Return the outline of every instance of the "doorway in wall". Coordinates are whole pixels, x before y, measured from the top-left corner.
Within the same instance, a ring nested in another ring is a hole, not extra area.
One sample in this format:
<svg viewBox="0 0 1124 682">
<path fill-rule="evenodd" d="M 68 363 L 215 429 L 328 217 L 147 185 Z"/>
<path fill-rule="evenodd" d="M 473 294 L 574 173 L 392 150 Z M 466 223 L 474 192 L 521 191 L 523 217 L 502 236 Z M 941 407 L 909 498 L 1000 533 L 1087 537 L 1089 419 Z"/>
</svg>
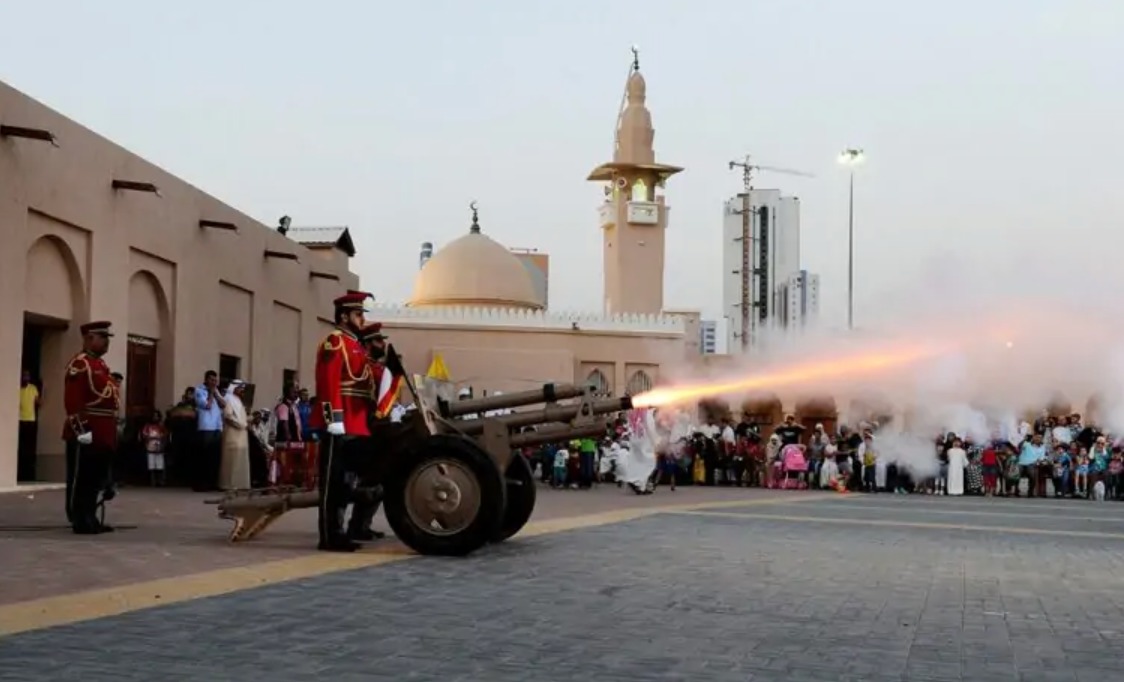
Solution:
<svg viewBox="0 0 1124 682">
<path fill-rule="evenodd" d="M 25 421 L 23 401 L 23 392 L 21 386 L 21 402 L 19 420 L 17 454 L 17 482 L 32 482 L 38 480 L 37 471 L 39 421 L 38 409 L 34 409 L 33 420 Z M 30 374 L 30 381 L 42 396 L 43 387 L 41 367 L 43 338 L 49 329 L 43 324 L 25 316 L 23 332 L 21 359 L 21 383 L 23 372 Z"/>
<path fill-rule="evenodd" d="M 61 409 L 62 380 L 66 363 L 74 353 L 62 347 L 68 326 L 67 321 L 47 316 L 25 312 L 21 353 L 21 369 L 30 372 L 32 382 L 38 389 L 42 404 L 34 416 L 34 426 L 21 423 L 19 433 L 17 482 L 29 482 L 44 480 L 52 475 L 39 461 L 45 441 L 44 419 L 58 413 L 58 409 L 43 410 L 43 405 L 52 404 Z M 47 419 L 49 428 L 56 428 L 57 419 Z"/>
<path fill-rule="evenodd" d="M 224 387 L 228 385 L 233 381 L 240 378 L 240 372 L 241 358 L 235 356 L 224 354 L 220 354 L 219 359 L 219 377 L 220 385 Z"/>
<path fill-rule="evenodd" d="M 156 340 L 129 334 L 127 344 L 124 388 L 125 408 L 125 425 L 123 442 L 119 443 L 119 463 L 127 480 L 144 480 L 146 476 L 147 461 L 137 436 L 145 423 L 150 419 L 156 408 L 158 344 Z"/>
<path fill-rule="evenodd" d="M 157 342 L 151 339 L 130 335 L 128 339 L 125 385 L 126 399 L 126 417 L 130 420 L 147 420 L 156 408 L 156 390 Z"/>
</svg>

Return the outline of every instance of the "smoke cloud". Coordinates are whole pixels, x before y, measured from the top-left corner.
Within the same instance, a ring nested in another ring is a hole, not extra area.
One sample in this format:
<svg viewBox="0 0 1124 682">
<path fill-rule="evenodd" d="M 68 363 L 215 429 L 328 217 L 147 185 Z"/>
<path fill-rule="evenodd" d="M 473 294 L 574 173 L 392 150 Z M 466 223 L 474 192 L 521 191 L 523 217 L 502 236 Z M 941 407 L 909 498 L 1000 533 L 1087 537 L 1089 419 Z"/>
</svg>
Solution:
<svg viewBox="0 0 1124 682">
<path fill-rule="evenodd" d="M 1052 246 L 1029 242 L 1022 248 L 1011 247 L 1003 253 L 936 258 L 915 267 L 913 278 L 874 298 L 857 300 L 855 331 L 822 327 L 806 328 L 801 334 L 761 332 L 762 352 L 745 357 L 715 358 L 704 371 L 685 368 L 669 376 L 671 384 L 729 381 L 730 377 L 759 375 L 834 359 L 840 362 L 924 343 L 939 350 L 929 358 L 904 366 L 848 376 L 810 377 L 796 385 L 720 396 L 738 412 L 740 403 L 772 392 L 789 405 L 804 398 L 833 397 L 844 424 L 868 417 L 872 406 L 897 417 L 880 432 L 881 451 L 892 450 L 919 473 L 935 466 L 933 440 L 938 433 L 952 431 L 977 441 L 998 437 L 1017 440 L 1020 422 L 1031 420 L 1048 407 L 1079 413 L 1114 434 L 1124 434 L 1124 338 L 1118 321 L 1124 313 L 1124 297 L 1117 295 L 1124 283 L 1124 270 L 1113 264 L 1114 254 L 1094 251 L 1072 259 L 1049 252 Z"/>
</svg>

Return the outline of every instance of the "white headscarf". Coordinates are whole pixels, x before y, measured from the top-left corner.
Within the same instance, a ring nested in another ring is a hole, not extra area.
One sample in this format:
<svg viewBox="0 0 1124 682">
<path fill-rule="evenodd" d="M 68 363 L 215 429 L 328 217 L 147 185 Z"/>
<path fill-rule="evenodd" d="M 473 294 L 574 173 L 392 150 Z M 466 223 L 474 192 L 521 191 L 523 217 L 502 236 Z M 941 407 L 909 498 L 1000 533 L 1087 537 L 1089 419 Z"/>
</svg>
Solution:
<svg viewBox="0 0 1124 682">
<path fill-rule="evenodd" d="M 245 382 L 240 380 L 233 380 L 228 387 L 225 397 L 227 405 L 225 410 L 227 418 L 235 423 L 236 427 L 243 429 L 248 428 L 248 419 L 244 403 L 241 400 L 235 393 L 235 390 L 245 385 Z"/>
</svg>

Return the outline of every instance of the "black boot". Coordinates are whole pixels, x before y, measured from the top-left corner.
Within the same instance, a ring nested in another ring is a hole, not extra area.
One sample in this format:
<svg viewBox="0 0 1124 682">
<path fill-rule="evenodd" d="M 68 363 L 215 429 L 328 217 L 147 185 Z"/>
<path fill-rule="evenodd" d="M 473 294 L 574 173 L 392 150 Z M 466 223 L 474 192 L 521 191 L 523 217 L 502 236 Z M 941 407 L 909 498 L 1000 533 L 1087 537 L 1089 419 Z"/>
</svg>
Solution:
<svg viewBox="0 0 1124 682">
<path fill-rule="evenodd" d="M 385 533 L 373 529 L 368 527 L 369 528 L 360 528 L 352 529 L 348 534 L 350 538 L 357 541 L 366 542 L 382 539 L 386 537 Z"/>
<path fill-rule="evenodd" d="M 359 543 L 355 542 L 344 536 L 336 536 L 326 540 L 322 538 L 318 546 L 318 550 L 322 551 L 348 553 L 349 552 L 354 552 L 360 548 Z"/>
</svg>

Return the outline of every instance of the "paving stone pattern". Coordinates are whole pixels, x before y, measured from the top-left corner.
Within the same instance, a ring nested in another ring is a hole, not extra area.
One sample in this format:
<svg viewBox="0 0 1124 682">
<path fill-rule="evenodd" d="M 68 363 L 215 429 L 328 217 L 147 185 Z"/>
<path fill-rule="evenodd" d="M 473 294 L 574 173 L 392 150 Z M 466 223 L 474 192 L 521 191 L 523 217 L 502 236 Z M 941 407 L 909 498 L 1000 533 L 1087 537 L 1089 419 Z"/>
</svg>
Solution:
<svg viewBox="0 0 1124 682">
<path fill-rule="evenodd" d="M 958 500 L 865 496 L 848 510 L 849 500 L 744 508 L 744 516 L 666 514 L 621 524 L 526 539 L 465 560 L 416 559 L 0 639 L 0 680 L 420 680 L 633 682 L 655 680 L 829 682 L 1058 680 L 1107 682 L 1124 678 L 1124 505 L 1042 501 Z M 996 526 L 1030 526 L 1043 513 L 1053 529 L 1087 530 L 1093 516 L 1096 531 L 1121 535 L 1107 538 L 865 524 L 878 509 L 877 519 Z M 853 525 L 784 520 L 785 516 L 855 519 Z"/>
<path fill-rule="evenodd" d="M 63 520 L 64 493 L 60 491 L 0 494 L 0 604 L 116 586 L 218 569 L 248 566 L 264 561 L 290 559 L 308 554 L 317 545 L 316 512 L 313 508 L 289 513 L 251 543 L 231 545 L 226 539 L 232 524 L 216 518 L 216 509 L 202 502 L 217 495 L 170 489 L 126 488 L 111 505 L 107 520 L 120 526 L 133 526 L 115 534 L 92 537 L 72 535 Z M 623 493 L 614 486 L 606 485 L 592 491 L 556 491 L 540 488 L 533 522 L 627 508 L 643 508 L 668 503 L 702 503 L 745 500 L 794 499 L 785 492 L 721 488 L 681 488 L 673 495 L 637 496 Z M 381 513 L 375 522 L 378 530 L 390 530 Z"/>
</svg>

